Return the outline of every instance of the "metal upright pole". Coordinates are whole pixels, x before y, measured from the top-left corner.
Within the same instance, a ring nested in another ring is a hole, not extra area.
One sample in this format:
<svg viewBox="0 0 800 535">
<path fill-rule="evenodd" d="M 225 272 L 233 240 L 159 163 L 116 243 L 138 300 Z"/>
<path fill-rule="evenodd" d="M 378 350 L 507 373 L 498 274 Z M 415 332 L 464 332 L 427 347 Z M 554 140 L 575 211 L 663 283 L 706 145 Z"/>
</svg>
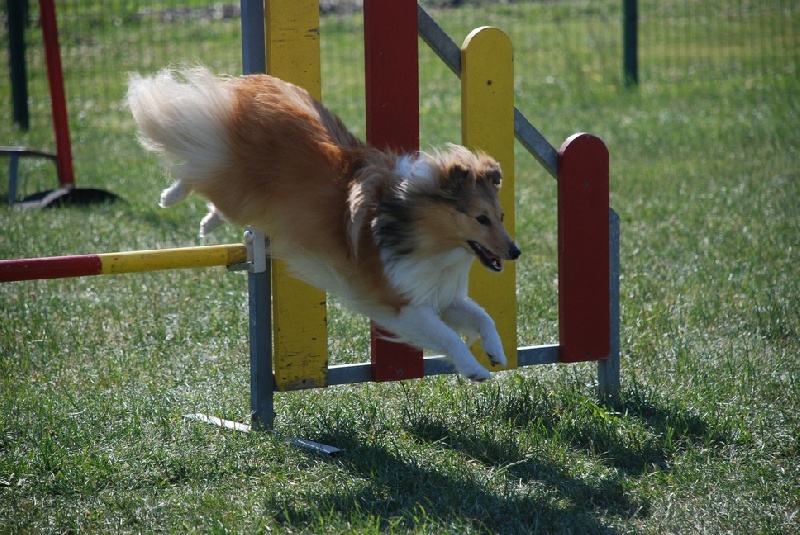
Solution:
<svg viewBox="0 0 800 535">
<path fill-rule="evenodd" d="M 638 85 L 639 81 L 638 64 L 638 0 L 623 0 L 623 67 L 624 71 L 623 76 L 623 81 L 625 86 L 633 86 Z"/>
<path fill-rule="evenodd" d="M 620 229 L 619 216 L 613 209 L 609 209 L 609 272 L 610 298 L 609 302 L 610 312 L 610 348 L 608 360 L 598 360 L 598 392 L 601 397 L 617 397 L 620 389 Z"/>
<path fill-rule="evenodd" d="M 256 231 L 248 230 L 246 239 L 252 243 L 253 257 L 248 279 L 251 388 L 251 424 L 254 429 L 271 430 L 274 423 L 274 393 L 275 385 L 272 367 L 272 337 L 271 298 L 271 270 L 267 255 L 268 242 L 264 235 Z"/>
<path fill-rule="evenodd" d="M 272 368 L 271 267 L 266 257 L 268 248 L 267 238 L 262 234 L 253 230 L 247 230 L 246 239 L 252 247 L 253 255 L 248 276 L 251 386 L 251 422 L 254 429 L 271 430 L 274 423 L 274 378 Z M 263 0 L 241 0 L 242 48 L 243 74 L 266 73 L 266 62 Z"/>
<path fill-rule="evenodd" d="M 243 74 L 266 73 L 266 58 L 264 6 L 263 0 L 241 0 L 242 51 L 242 58 Z"/>
<path fill-rule="evenodd" d="M 19 125 L 22 130 L 29 130 L 29 116 L 26 67 L 25 60 L 25 44 L 24 33 L 27 22 L 27 0 L 6 0 L 7 8 L 9 67 L 12 91 L 13 115 L 13 121 Z"/>
</svg>

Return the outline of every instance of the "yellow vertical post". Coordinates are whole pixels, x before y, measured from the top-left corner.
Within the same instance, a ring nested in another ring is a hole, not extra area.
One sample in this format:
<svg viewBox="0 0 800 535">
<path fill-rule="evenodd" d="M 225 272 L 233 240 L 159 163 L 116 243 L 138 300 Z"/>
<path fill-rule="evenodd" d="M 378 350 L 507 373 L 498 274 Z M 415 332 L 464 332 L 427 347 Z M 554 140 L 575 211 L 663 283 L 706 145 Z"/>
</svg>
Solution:
<svg viewBox="0 0 800 535">
<path fill-rule="evenodd" d="M 284 263 L 278 260 L 272 260 L 272 301 L 273 311 L 274 369 L 277 391 L 327 386 L 327 334 L 325 293 L 290 276 Z M 316 99 L 321 100 L 320 44 L 319 39 L 319 6 L 317 0 L 265 0 L 265 24 L 267 73 L 305 88 Z"/>
<path fill-rule="evenodd" d="M 461 48 L 462 142 L 470 150 L 482 150 L 499 161 L 503 172 L 503 181 L 500 193 L 500 200 L 505 216 L 505 226 L 513 237 L 515 232 L 514 165 L 514 102 L 512 45 L 508 37 L 497 28 L 484 27 L 471 31 Z M 483 306 L 495 321 L 503 343 L 508 362 L 507 369 L 517 368 L 517 326 L 516 271 L 514 262 L 506 262 L 502 274 L 490 273 L 476 262 L 470 276 L 470 296 Z M 474 350 L 482 363 L 488 366 L 488 361 L 477 343 Z"/>
</svg>

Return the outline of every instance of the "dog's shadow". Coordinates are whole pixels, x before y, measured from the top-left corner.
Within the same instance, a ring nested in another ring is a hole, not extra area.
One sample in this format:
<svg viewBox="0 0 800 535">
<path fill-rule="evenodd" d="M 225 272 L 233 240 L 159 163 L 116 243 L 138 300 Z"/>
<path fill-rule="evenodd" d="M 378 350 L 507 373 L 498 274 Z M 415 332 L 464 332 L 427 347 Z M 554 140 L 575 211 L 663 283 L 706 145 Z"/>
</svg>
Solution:
<svg viewBox="0 0 800 535">
<path fill-rule="evenodd" d="M 483 385 L 473 401 L 468 393 L 451 406 L 436 407 L 436 402 L 410 396 L 397 425 L 412 441 L 399 444 L 371 429 L 369 422 L 354 415 L 351 422 L 339 421 L 345 414 L 306 428 L 314 440 L 344 448 L 345 452 L 330 462 L 351 475 L 341 490 L 327 487 L 300 501 L 275 497 L 269 507 L 275 518 L 297 527 L 313 524 L 319 511 L 304 506 L 309 502 L 321 504 L 345 518 L 351 514 L 366 515 L 379 520 L 382 528 L 413 529 L 419 517 L 442 526 L 469 523 L 478 531 L 499 532 L 556 532 L 615 533 L 612 522 L 647 516 L 651 508 L 648 498 L 628 492 L 631 482 L 654 472 L 668 472 L 678 451 L 732 440 L 719 422 L 711 422 L 670 400 L 662 399 L 640 386 L 629 387 L 617 401 L 599 402 L 587 389 L 563 389 L 555 393 L 537 381 L 519 378 L 514 385 Z M 507 426 L 481 424 L 488 417 Z M 474 413 L 459 417 L 455 406 Z M 586 474 L 575 468 L 586 464 Z"/>
<path fill-rule="evenodd" d="M 311 499 L 346 518 L 350 514 L 366 515 L 379 520 L 382 529 L 413 529 L 421 517 L 440 526 L 470 524 L 478 532 L 551 532 L 616 533 L 609 521 L 647 517 L 651 508 L 647 499 L 627 492 L 630 482 L 658 471 L 669 472 L 673 456 L 681 449 L 725 443 L 733 439 L 721 423 L 707 420 L 676 403 L 662 398 L 634 384 L 615 401 L 600 402 L 585 392 L 561 394 L 555 401 L 545 385 L 519 378 L 515 388 L 490 386 L 481 389 L 482 401 L 476 401 L 471 408 L 476 414 L 453 417 L 450 406 L 437 411 L 412 398 L 401 416 L 402 428 L 421 448 L 398 447 L 387 437 L 365 441 L 364 421 L 358 420 L 319 431 L 314 439 L 345 448 L 345 453 L 330 462 L 352 475 L 342 490 L 321 490 L 303 503 L 275 498 L 270 506 L 275 518 L 296 526 L 313 524 L 318 513 L 303 506 Z M 471 427 L 470 420 L 479 421 L 491 412 L 496 420 L 511 423 L 512 432 L 494 432 L 495 426 Z M 594 464 L 586 476 L 571 467 L 570 455 L 578 463 Z M 518 439 L 526 432 L 538 445 Z"/>
<path fill-rule="evenodd" d="M 540 493 L 519 493 L 516 488 L 503 488 L 477 477 L 467 471 L 444 469 L 439 465 L 426 463 L 424 457 L 428 452 L 412 456 L 399 452 L 388 444 L 360 444 L 355 432 L 343 431 L 319 438 L 345 446 L 345 452 L 331 461 L 352 474 L 352 482 L 339 490 L 325 489 L 300 501 L 283 499 L 275 494 L 268 508 L 276 520 L 298 527 L 314 525 L 318 521 L 319 509 L 308 509 L 306 504 L 311 501 L 335 512 L 341 519 L 356 515 L 376 519 L 381 530 L 414 531 L 424 525 L 453 526 L 470 525 L 475 531 L 493 533 L 533 533 L 539 527 L 550 533 L 557 526 L 579 526 L 582 533 L 617 533 L 614 529 L 603 524 L 597 512 L 632 515 L 640 508 L 626 501 L 618 481 L 607 481 L 593 484 L 568 475 L 554 464 L 534 458 L 527 458 L 510 466 L 486 465 L 486 472 L 506 472 L 501 479 L 550 488 Z M 590 500 L 594 504 L 595 512 L 588 511 L 585 500 Z M 452 453 L 470 454 L 466 449 Z M 440 451 L 439 460 L 448 454 Z"/>
</svg>

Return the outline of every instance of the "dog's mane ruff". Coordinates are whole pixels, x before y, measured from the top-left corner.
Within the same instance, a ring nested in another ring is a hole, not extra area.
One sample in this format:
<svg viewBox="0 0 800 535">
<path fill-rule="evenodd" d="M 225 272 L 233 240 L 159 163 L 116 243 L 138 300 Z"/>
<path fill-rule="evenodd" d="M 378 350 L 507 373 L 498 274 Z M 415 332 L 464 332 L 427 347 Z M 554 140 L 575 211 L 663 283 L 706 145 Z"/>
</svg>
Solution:
<svg viewBox="0 0 800 535">
<path fill-rule="evenodd" d="M 358 250 L 363 231 L 369 220 L 373 218 L 384 193 L 394 179 L 391 170 L 395 156 L 372 149 L 363 149 L 358 156 L 352 158 L 353 175 L 350 181 L 347 198 L 347 233 L 348 245 L 353 258 L 358 257 Z"/>
<path fill-rule="evenodd" d="M 399 208 L 398 203 L 415 196 L 434 196 L 433 190 L 438 188 L 438 177 L 430 156 L 423 154 L 408 154 L 398 155 L 365 148 L 363 151 L 348 192 L 348 240 L 352 255 L 356 256 L 362 233 L 368 221 L 375 217 L 379 206 L 389 209 Z"/>
<path fill-rule="evenodd" d="M 386 267 L 398 257 L 410 254 L 415 250 L 414 237 L 414 208 L 437 200 L 440 179 L 432 158 L 424 153 L 419 154 L 409 154 L 397 157 L 393 167 L 391 178 L 385 185 L 376 201 L 374 216 L 371 222 L 373 237 Z"/>
<path fill-rule="evenodd" d="M 347 232 L 348 244 L 352 255 L 355 259 L 358 254 L 358 247 L 364 226 L 374 212 L 384 186 L 385 180 L 383 174 L 377 169 L 370 169 L 374 172 L 363 173 L 363 179 L 353 182 L 349 190 L 347 201 L 348 205 L 349 217 L 347 223 Z"/>
</svg>

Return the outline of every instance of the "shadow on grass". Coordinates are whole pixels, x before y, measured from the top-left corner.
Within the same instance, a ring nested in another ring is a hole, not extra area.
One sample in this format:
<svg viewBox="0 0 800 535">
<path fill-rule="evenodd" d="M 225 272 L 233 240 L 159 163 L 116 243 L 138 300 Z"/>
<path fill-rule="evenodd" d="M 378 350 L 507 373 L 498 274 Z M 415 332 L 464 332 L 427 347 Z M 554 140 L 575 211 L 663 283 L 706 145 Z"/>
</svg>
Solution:
<svg viewBox="0 0 800 535">
<path fill-rule="evenodd" d="M 346 449 L 344 456 L 331 462 L 349 475 L 339 487 L 328 485 L 300 496 L 290 492 L 269 495 L 266 508 L 274 518 L 296 528 L 320 525 L 320 515 L 329 514 L 340 522 L 349 518 L 371 518 L 380 530 L 452 526 L 496 533 L 563 532 L 588 533 L 615 533 L 613 523 L 650 515 L 651 503 L 642 496 L 633 496 L 626 490 L 632 480 L 670 470 L 673 458 L 688 449 L 728 443 L 734 439 L 726 423 L 695 414 L 677 401 L 667 400 L 637 385 L 630 386 L 617 401 L 599 402 L 584 385 L 564 386 L 556 389 L 524 377 L 513 377 L 510 382 L 482 385 L 480 390 L 455 390 L 440 397 L 410 396 L 393 424 L 371 422 L 339 413 L 318 427 L 314 439 Z M 395 423 L 406 437 L 393 440 Z M 374 433 L 375 426 L 386 431 Z"/>
<path fill-rule="evenodd" d="M 339 520 L 360 519 L 355 525 L 371 518 L 377 529 L 421 530 L 448 527 L 457 531 L 465 529 L 494 533 L 533 533 L 541 530 L 548 534 L 558 527 L 558 531 L 582 533 L 617 533 L 613 529 L 603 524 L 596 513 L 598 509 L 610 514 L 632 516 L 637 509 L 623 497 L 621 487 L 615 482 L 599 482 L 596 486 L 567 475 L 555 465 L 534 459 L 527 459 L 510 467 L 482 466 L 490 476 L 488 481 L 459 462 L 447 463 L 440 449 L 429 464 L 421 455 L 430 455 L 429 451 L 415 455 L 400 452 L 390 445 L 361 443 L 355 434 L 336 433 L 324 438 L 346 448 L 346 453 L 333 462 L 352 474 L 352 480 L 363 483 L 355 490 L 349 484 L 339 490 L 325 490 L 306 496 L 272 495 L 268 500 L 268 509 L 277 521 L 298 527 L 312 527 L 324 521 L 320 513 L 335 515 Z"/>
<path fill-rule="evenodd" d="M 543 427 L 534 420 L 547 410 L 520 401 L 525 395 L 516 385 L 511 396 L 501 395 L 502 387 L 486 387 L 482 392 L 487 406 L 493 405 L 503 419 L 485 418 L 477 401 L 468 415 L 459 413 L 456 407 L 470 396 L 434 400 L 432 407 L 421 400 L 410 400 L 397 423 L 407 437 L 395 443 L 390 436 L 395 433 L 365 433 L 364 422 L 356 419 L 349 425 L 321 425 L 314 439 L 346 449 L 345 453 L 333 463 L 350 475 L 338 489 L 327 485 L 310 495 L 300 496 L 290 492 L 271 494 L 267 500 L 272 517 L 291 526 L 304 528 L 319 524 L 322 512 L 328 511 L 339 521 L 350 518 L 371 518 L 381 530 L 440 528 L 449 526 L 458 531 L 465 529 L 498 533 L 570 532 L 577 533 L 615 533 L 612 519 L 627 519 L 648 514 L 649 504 L 634 500 L 625 492 L 623 472 L 600 468 L 587 473 L 572 469 L 569 446 L 550 448 L 547 443 L 560 431 L 554 421 Z M 507 419 L 515 406 L 533 408 L 510 426 Z M 522 428 L 529 425 L 540 426 L 534 434 Z M 585 464 L 587 455 L 578 455 Z M 535 445 L 527 442 L 532 435 Z"/>
<path fill-rule="evenodd" d="M 729 444 L 736 440 L 729 423 L 712 415 L 700 416 L 677 401 L 660 399 L 658 395 L 634 384 L 617 400 L 606 400 L 602 405 L 625 418 L 639 420 L 651 433 L 663 438 L 662 449 L 667 451 L 681 445 L 698 444 L 709 446 Z"/>
<path fill-rule="evenodd" d="M 728 443 L 734 440 L 727 423 L 712 417 L 699 416 L 676 401 L 666 400 L 636 384 L 629 387 L 619 398 L 599 401 L 578 388 L 553 392 L 536 382 L 519 378 L 515 393 L 498 407 L 498 413 L 518 428 L 523 429 L 537 426 L 544 429 L 547 435 L 566 444 L 570 448 L 597 456 L 607 465 L 634 477 L 653 470 L 668 470 L 672 459 L 676 453 L 700 444 L 706 447 Z"/>
</svg>

